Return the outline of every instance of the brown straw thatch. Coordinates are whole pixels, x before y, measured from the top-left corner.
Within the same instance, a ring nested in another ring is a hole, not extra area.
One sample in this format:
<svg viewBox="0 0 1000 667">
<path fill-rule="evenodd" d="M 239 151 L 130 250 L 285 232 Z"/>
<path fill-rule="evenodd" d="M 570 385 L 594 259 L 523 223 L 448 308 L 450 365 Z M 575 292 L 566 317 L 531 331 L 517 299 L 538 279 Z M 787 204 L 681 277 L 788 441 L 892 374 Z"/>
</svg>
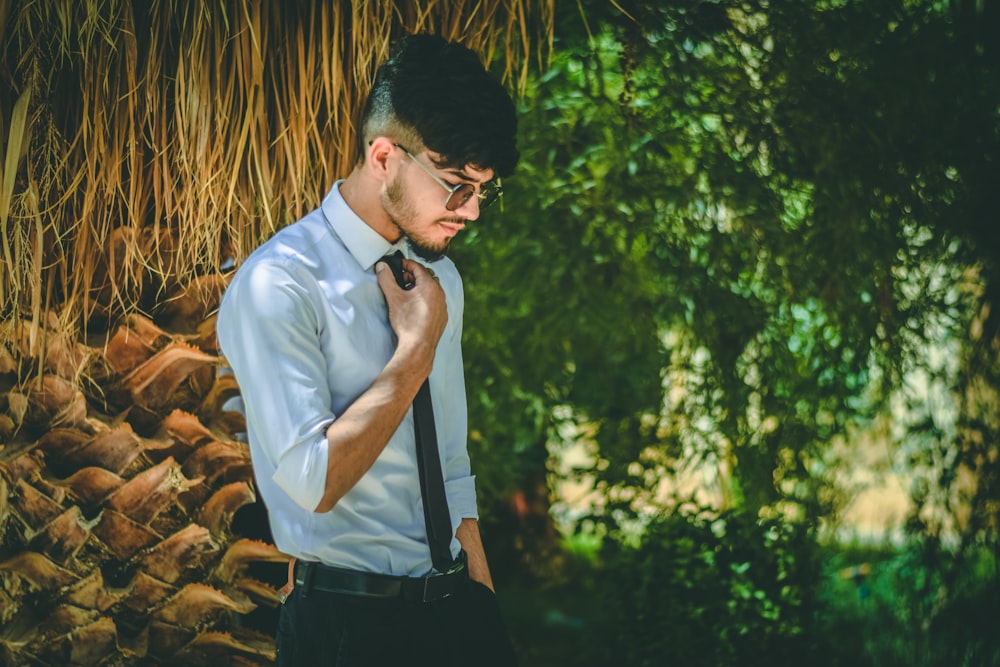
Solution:
<svg viewBox="0 0 1000 667">
<path fill-rule="evenodd" d="M 313 207 L 336 177 L 345 174 L 354 155 L 355 115 L 378 62 L 387 55 L 392 39 L 405 32 L 432 31 L 463 42 L 500 68 L 504 80 L 514 88 L 524 85 L 529 68 L 551 50 L 553 0 L 397 0 L 301 2 L 146 0 L 70 0 L 64 1 L 0 0 L 0 313 L 0 346 L 40 346 L 45 328 L 73 335 L 106 331 L 116 318 L 136 310 L 151 312 L 163 294 L 246 256 L 264 238 Z"/>
</svg>

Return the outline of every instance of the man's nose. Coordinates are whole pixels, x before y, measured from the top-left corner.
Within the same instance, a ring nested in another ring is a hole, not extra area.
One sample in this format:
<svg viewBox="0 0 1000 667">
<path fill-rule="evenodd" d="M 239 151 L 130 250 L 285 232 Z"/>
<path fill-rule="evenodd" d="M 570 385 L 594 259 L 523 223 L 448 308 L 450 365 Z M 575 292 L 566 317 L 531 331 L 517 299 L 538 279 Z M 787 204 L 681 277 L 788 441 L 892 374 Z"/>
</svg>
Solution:
<svg viewBox="0 0 1000 667">
<path fill-rule="evenodd" d="M 479 198 L 478 194 L 474 193 L 457 209 L 453 211 L 466 221 L 471 222 L 477 220 L 480 214 Z"/>
</svg>

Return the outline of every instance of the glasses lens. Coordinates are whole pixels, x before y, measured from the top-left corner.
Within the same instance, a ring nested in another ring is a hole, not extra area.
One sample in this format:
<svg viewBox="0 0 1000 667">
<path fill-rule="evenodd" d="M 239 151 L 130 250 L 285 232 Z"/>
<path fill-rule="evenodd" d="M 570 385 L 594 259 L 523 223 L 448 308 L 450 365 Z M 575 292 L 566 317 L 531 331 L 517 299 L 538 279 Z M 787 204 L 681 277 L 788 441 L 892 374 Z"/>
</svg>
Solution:
<svg viewBox="0 0 1000 667">
<path fill-rule="evenodd" d="M 451 192 L 445 205 L 447 211 L 454 211 L 462 207 L 475 193 L 475 188 L 470 184 L 465 183 L 459 185 Z"/>
<path fill-rule="evenodd" d="M 488 207 L 497 201 L 502 194 L 502 188 L 498 185 L 494 185 L 490 186 L 485 186 L 481 188 L 480 193 L 481 198 L 480 205 L 481 209 Z"/>
</svg>

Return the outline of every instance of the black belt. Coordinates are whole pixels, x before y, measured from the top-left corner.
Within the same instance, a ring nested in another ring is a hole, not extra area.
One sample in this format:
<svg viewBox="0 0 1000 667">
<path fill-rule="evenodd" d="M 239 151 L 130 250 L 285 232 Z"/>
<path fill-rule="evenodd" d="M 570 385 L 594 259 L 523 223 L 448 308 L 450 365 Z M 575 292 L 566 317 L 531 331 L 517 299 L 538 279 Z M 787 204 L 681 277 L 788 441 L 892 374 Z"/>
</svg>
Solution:
<svg viewBox="0 0 1000 667">
<path fill-rule="evenodd" d="M 320 591 L 367 598 L 402 599 L 408 601 L 429 602 L 445 598 L 457 592 L 468 578 L 468 571 L 463 557 L 447 573 L 418 578 L 376 574 L 329 566 L 314 562 L 297 562 L 295 566 L 295 584 L 306 596 L 311 591 Z"/>
</svg>

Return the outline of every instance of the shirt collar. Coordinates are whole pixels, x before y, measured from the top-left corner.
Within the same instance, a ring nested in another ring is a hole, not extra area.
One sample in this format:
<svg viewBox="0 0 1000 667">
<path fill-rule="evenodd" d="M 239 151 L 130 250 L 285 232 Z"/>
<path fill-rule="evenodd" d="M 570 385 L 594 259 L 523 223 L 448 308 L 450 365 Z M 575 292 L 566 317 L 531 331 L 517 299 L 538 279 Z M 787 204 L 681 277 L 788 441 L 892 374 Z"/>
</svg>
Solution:
<svg viewBox="0 0 1000 667">
<path fill-rule="evenodd" d="M 407 255 L 405 236 L 394 244 L 390 243 L 374 230 L 357 215 L 344 200 L 340 192 L 340 185 L 343 181 L 338 179 L 322 202 L 322 210 L 327 222 L 335 232 L 358 263 L 366 270 L 370 270 L 380 258 L 401 248 Z"/>
</svg>

